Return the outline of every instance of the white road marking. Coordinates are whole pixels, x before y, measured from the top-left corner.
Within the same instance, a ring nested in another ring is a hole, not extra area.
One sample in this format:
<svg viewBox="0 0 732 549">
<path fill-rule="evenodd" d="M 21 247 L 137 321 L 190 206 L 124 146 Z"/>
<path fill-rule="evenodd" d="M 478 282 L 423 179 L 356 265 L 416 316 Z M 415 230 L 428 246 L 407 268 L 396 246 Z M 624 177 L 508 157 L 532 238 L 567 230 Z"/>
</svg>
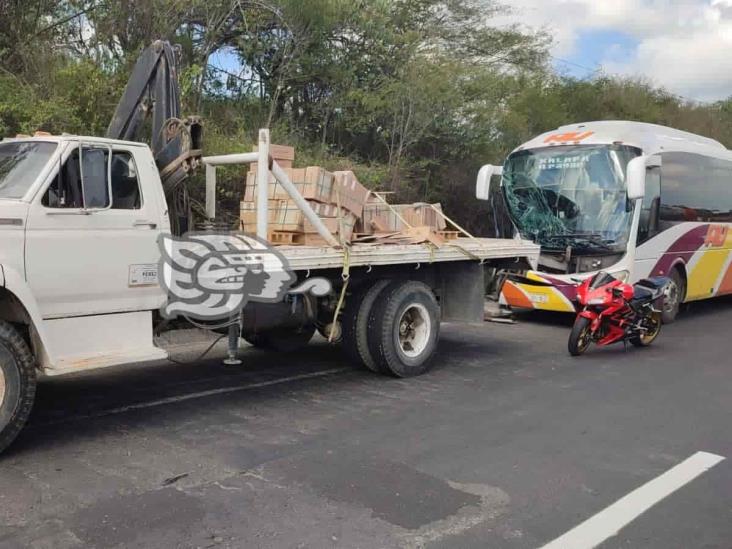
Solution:
<svg viewBox="0 0 732 549">
<path fill-rule="evenodd" d="M 88 414 L 78 415 L 45 422 L 35 425 L 39 427 L 67 423 L 80 420 L 97 418 L 150 408 L 218 395 L 244 391 L 297 381 L 333 375 L 339 373 L 344 373 L 352 370 L 345 368 L 335 368 L 326 370 L 249 384 L 240 386 L 220 388 L 174 396 L 100 411 Z"/>
<path fill-rule="evenodd" d="M 607 539 L 616 535 L 620 530 L 654 505 L 725 459 L 724 457 L 705 452 L 698 452 L 654 479 L 636 489 L 557 539 L 545 545 L 540 549 L 590 549 L 596 547 Z"/>
</svg>

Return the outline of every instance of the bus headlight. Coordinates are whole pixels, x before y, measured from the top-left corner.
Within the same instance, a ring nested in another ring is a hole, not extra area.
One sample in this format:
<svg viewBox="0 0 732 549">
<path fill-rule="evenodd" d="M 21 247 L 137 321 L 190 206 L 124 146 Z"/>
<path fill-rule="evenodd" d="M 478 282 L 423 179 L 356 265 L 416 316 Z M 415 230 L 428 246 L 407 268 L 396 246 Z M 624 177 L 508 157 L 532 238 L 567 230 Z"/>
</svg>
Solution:
<svg viewBox="0 0 732 549">
<path fill-rule="evenodd" d="M 626 270 L 610 273 L 612 276 L 624 283 L 628 282 L 630 276 L 630 272 Z"/>
</svg>

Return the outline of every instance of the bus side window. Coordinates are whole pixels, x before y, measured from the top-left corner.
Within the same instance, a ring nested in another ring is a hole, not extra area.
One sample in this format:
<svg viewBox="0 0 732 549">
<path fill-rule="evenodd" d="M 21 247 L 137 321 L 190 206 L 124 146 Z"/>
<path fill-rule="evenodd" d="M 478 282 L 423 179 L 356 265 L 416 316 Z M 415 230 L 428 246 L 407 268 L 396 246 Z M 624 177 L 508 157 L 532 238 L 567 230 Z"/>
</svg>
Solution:
<svg viewBox="0 0 732 549">
<path fill-rule="evenodd" d="M 680 223 L 688 222 L 725 223 L 732 222 L 732 162 L 725 159 L 684 152 L 666 152 L 661 155 L 663 159 L 662 172 L 662 201 L 660 215 L 661 229 L 666 229 Z"/>
<path fill-rule="evenodd" d="M 661 177 L 660 168 L 654 168 L 647 171 L 646 180 L 646 188 L 645 195 L 642 202 L 638 234 L 637 244 L 641 244 L 656 235 L 659 231 L 659 219 L 661 188 Z"/>
</svg>

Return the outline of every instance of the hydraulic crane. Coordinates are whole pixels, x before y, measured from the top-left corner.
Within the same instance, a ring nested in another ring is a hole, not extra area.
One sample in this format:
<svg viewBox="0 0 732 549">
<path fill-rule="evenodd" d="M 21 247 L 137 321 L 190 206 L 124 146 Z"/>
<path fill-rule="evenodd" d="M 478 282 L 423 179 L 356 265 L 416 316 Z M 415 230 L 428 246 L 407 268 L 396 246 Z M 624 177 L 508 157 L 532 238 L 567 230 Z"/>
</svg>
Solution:
<svg viewBox="0 0 732 549">
<path fill-rule="evenodd" d="M 106 133 L 107 138 L 141 142 L 146 126 L 147 118 L 151 118 L 150 137 L 150 146 L 159 171 L 170 210 L 171 228 L 174 234 L 182 234 L 193 228 L 189 196 L 184 181 L 199 166 L 202 152 L 202 124 L 199 116 L 181 117 L 180 92 L 178 80 L 178 66 L 176 52 L 168 41 L 157 40 L 143 51 L 136 63 Z"/>
</svg>

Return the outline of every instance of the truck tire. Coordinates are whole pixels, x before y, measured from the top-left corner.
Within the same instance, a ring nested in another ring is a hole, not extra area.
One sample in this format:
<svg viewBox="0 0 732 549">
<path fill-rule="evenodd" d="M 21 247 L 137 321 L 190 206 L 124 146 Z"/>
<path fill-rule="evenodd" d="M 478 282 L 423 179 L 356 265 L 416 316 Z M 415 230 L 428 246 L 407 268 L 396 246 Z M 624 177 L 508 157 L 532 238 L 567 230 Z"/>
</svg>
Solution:
<svg viewBox="0 0 732 549">
<path fill-rule="evenodd" d="M 381 293 L 389 284 L 390 280 L 378 280 L 372 283 L 364 285 L 353 293 L 348 300 L 341 319 L 342 333 L 342 348 L 351 362 L 357 365 L 362 366 L 375 373 L 387 373 L 388 371 L 375 361 L 369 349 L 368 340 L 368 325 L 370 314 L 377 299 Z"/>
<path fill-rule="evenodd" d="M 242 338 L 255 347 L 265 350 L 283 353 L 288 353 L 296 351 L 306 346 L 312 338 L 315 332 L 315 326 L 311 325 L 297 327 L 289 327 L 277 328 L 252 334 L 242 334 Z"/>
<path fill-rule="evenodd" d="M 392 283 L 381 292 L 369 317 L 368 342 L 370 352 L 379 366 L 400 378 L 412 377 L 424 374 L 429 368 L 437 346 L 440 324 L 440 307 L 431 288 L 421 282 L 409 281 L 397 281 Z"/>
<path fill-rule="evenodd" d="M 13 441 L 26 423 L 33 405 L 36 391 L 36 379 L 35 362 L 32 353 L 24 340 L 11 324 L 0 320 L 0 452 L 4 451 Z"/>
</svg>

